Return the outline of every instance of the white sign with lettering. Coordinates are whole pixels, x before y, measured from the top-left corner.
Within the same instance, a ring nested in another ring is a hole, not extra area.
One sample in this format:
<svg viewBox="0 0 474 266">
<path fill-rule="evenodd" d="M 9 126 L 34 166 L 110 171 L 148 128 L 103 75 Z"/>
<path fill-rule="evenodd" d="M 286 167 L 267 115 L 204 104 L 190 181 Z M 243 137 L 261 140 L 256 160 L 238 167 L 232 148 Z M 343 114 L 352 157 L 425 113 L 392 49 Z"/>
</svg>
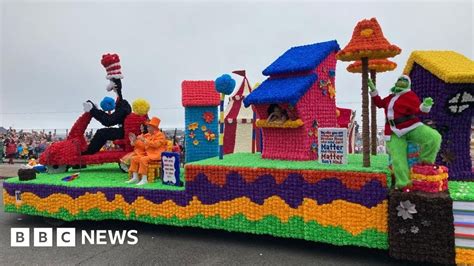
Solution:
<svg viewBox="0 0 474 266">
<path fill-rule="evenodd" d="M 164 184 L 179 186 L 181 186 L 180 173 L 180 155 L 177 153 L 167 152 L 163 152 L 161 157 L 162 169 L 162 180 Z"/>
<path fill-rule="evenodd" d="M 162 157 L 163 161 L 163 181 L 165 182 L 176 183 L 176 178 L 175 176 L 176 170 L 174 166 L 175 164 L 175 159 L 174 155 L 173 157 L 164 156 Z"/>
<path fill-rule="evenodd" d="M 318 155 L 320 163 L 331 164 L 347 164 L 348 138 L 347 133 L 347 129 L 343 128 L 318 128 Z"/>
</svg>

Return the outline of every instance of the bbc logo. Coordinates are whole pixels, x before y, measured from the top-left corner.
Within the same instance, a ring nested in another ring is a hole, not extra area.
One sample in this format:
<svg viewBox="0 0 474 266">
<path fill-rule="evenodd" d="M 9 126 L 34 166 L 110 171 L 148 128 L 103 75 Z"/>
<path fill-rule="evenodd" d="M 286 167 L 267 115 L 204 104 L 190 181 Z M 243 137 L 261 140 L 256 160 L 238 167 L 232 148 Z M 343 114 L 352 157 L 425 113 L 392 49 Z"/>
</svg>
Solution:
<svg viewBox="0 0 474 266">
<path fill-rule="evenodd" d="M 53 228 L 33 228 L 33 233 L 32 238 L 34 247 L 53 247 Z M 76 232 L 75 228 L 56 228 L 56 247 L 76 247 Z M 30 247 L 30 228 L 11 228 L 11 247 Z"/>
</svg>

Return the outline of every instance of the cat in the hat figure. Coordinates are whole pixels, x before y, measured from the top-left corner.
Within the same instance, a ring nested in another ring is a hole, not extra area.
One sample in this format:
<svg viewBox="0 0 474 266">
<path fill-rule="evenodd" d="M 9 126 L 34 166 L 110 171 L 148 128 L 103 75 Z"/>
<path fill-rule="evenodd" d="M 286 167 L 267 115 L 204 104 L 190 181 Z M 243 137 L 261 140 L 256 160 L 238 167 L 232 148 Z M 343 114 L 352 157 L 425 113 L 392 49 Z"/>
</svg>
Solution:
<svg viewBox="0 0 474 266">
<path fill-rule="evenodd" d="M 116 54 L 104 54 L 102 57 L 101 63 L 105 68 L 107 72 L 107 76 L 106 77 L 110 82 L 106 89 L 108 92 L 113 91 L 117 94 L 114 112 L 109 113 L 99 109 L 93 102 L 89 100 L 83 104 L 84 110 L 85 112 L 89 112 L 91 116 L 101 123 L 105 128 L 100 129 L 96 132 L 86 150 L 81 154 L 94 154 L 99 151 L 104 144 L 109 140 L 124 139 L 124 132 L 123 125 L 125 118 L 132 112 L 130 104 L 122 97 L 122 85 L 121 80 L 123 77 L 121 70 L 120 57 Z M 119 127 L 111 127 L 117 125 Z"/>
<path fill-rule="evenodd" d="M 386 116 L 386 122 L 384 132 L 386 141 L 392 160 L 392 166 L 396 182 L 395 187 L 408 192 L 412 183 L 410 179 L 410 171 L 407 158 L 407 141 L 418 144 L 421 148 L 420 155 L 421 164 L 432 164 L 434 163 L 442 141 L 441 135 L 434 129 L 422 123 L 416 115 L 422 112 L 429 113 L 434 103 L 432 98 L 428 97 L 421 102 L 418 97 L 411 89 L 411 80 L 407 75 L 403 75 L 398 78 L 395 84 L 391 89 L 391 94 L 383 99 L 379 96 L 374 83 L 369 79 L 370 94 L 375 105 L 379 108 L 383 108 Z"/>
</svg>

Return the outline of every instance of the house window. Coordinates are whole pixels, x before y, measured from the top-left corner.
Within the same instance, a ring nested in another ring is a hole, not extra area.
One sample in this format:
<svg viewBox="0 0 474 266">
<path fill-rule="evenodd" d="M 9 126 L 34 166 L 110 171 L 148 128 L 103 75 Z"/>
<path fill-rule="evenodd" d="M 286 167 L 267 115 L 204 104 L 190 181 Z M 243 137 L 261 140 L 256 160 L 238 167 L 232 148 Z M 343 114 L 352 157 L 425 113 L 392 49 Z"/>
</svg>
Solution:
<svg viewBox="0 0 474 266">
<path fill-rule="evenodd" d="M 282 107 L 276 104 L 271 104 L 268 108 L 267 112 L 268 114 L 267 122 L 277 122 L 282 123 L 286 122 L 289 118 L 288 116 L 288 112 Z"/>
<path fill-rule="evenodd" d="M 474 97 L 470 92 L 466 91 L 462 91 L 457 93 L 452 97 L 448 99 L 448 101 L 447 105 L 449 113 L 456 115 L 456 114 L 460 114 L 474 105 Z"/>
<path fill-rule="evenodd" d="M 288 104 L 271 104 L 267 107 L 266 105 L 265 107 L 261 106 L 260 113 L 260 118 L 256 122 L 256 127 L 263 128 L 298 128 L 304 125 L 302 120 L 298 118 L 297 112 L 296 108 Z"/>
</svg>

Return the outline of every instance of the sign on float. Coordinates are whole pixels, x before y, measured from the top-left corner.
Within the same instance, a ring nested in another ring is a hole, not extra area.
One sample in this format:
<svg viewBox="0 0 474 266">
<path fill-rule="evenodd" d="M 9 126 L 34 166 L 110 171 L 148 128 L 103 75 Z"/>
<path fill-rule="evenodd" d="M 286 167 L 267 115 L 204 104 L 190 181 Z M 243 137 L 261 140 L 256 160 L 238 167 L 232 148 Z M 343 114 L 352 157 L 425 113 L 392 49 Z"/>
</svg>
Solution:
<svg viewBox="0 0 474 266">
<path fill-rule="evenodd" d="M 347 164 L 348 142 L 347 129 L 343 128 L 318 128 L 318 155 L 320 163 L 329 164 Z"/>
</svg>

